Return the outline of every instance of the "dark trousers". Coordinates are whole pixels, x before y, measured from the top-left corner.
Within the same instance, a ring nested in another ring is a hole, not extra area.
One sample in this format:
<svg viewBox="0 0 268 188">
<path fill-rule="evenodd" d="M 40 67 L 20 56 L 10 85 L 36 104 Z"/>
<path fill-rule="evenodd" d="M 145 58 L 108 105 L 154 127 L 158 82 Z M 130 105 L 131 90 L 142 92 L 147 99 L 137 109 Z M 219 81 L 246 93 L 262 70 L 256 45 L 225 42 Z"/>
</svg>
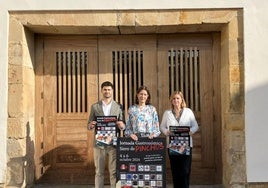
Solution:
<svg viewBox="0 0 268 188">
<path fill-rule="evenodd" d="M 173 181 L 174 188 L 189 188 L 190 182 L 191 165 L 192 159 L 192 155 L 169 155 L 171 169 Z"/>
</svg>

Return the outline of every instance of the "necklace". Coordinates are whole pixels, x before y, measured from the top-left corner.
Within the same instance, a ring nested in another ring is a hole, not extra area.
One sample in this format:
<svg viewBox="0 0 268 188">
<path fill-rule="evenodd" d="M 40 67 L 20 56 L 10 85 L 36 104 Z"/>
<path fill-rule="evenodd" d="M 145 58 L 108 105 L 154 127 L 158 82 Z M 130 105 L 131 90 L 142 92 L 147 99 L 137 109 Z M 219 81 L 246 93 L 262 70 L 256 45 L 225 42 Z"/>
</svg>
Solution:
<svg viewBox="0 0 268 188">
<path fill-rule="evenodd" d="M 180 119 L 180 118 L 183 111 L 183 109 L 176 110 L 174 109 L 173 108 L 172 112 L 175 118 L 179 123 Z"/>
</svg>

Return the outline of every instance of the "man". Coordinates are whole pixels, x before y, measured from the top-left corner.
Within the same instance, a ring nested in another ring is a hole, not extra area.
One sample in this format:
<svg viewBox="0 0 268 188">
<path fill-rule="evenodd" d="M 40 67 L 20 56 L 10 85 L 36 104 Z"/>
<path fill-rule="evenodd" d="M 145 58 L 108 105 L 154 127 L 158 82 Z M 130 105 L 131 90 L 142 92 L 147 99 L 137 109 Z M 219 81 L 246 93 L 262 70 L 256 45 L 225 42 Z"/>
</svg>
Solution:
<svg viewBox="0 0 268 188">
<path fill-rule="evenodd" d="M 116 116 L 117 120 L 116 125 L 121 130 L 125 130 L 124 115 L 122 108 L 118 103 L 113 100 L 113 84 L 108 81 L 102 83 L 101 87 L 102 99 L 91 106 L 91 109 L 88 121 L 88 129 L 93 130 L 97 124 L 96 120 L 98 116 Z M 99 145 L 95 143 L 94 148 L 94 152 L 95 174 L 95 188 L 104 188 L 104 173 L 106 161 L 106 155 L 109 159 L 108 165 L 110 178 L 110 182 L 111 188 L 116 188 L 116 148 L 112 145 Z"/>
</svg>

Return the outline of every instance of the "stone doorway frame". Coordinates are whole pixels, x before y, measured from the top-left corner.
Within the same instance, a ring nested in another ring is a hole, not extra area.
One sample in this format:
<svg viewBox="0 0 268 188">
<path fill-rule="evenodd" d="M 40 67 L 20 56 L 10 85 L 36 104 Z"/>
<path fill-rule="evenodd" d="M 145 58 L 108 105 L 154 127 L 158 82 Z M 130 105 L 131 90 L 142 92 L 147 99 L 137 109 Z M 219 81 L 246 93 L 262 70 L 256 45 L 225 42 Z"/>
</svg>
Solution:
<svg viewBox="0 0 268 188">
<path fill-rule="evenodd" d="M 7 176 L 7 185 L 30 185 L 34 183 L 34 147 L 36 123 L 42 120 L 36 120 L 35 99 L 42 96 L 35 96 L 35 88 L 40 86 L 35 86 L 35 79 L 39 76 L 35 74 L 35 33 L 42 34 L 77 34 L 81 35 L 86 34 L 106 34 L 125 35 L 129 34 L 188 33 L 213 32 L 219 32 L 221 36 L 221 49 L 219 49 L 221 59 L 220 66 L 221 98 L 221 114 L 222 138 L 221 142 L 222 154 L 222 184 L 226 187 L 238 185 L 246 185 L 245 127 L 245 120 L 244 103 L 245 99 L 244 84 L 244 51 L 243 28 L 243 9 L 202 9 L 192 10 L 189 9 L 185 10 L 131 10 L 79 11 L 11 11 L 9 15 L 9 35 L 8 66 L 9 70 L 8 85 L 8 128 L 7 150 L 8 157 Z"/>
</svg>

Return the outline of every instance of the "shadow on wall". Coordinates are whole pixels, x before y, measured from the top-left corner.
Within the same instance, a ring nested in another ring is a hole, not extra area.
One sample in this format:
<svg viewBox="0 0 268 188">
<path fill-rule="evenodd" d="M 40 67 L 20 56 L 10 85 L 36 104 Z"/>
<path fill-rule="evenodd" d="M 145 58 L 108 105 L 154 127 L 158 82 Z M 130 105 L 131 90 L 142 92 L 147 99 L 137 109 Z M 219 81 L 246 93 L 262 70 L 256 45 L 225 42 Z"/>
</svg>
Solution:
<svg viewBox="0 0 268 188">
<path fill-rule="evenodd" d="M 8 169 L 7 176 L 7 186 L 18 187 L 26 187 L 33 182 L 34 178 L 34 143 L 32 139 L 31 141 L 30 134 L 30 127 L 29 122 L 27 122 L 26 127 L 27 132 L 26 141 L 26 155 L 22 157 L 11 157 L 16 155 L 19 155 L 21 151 L 22 152 L 23 152 L 23 148 L 20 143 L 20 141 L 24 141 L 24 139 L 9 139 L 8 142 L 9 146 L 9 150 L 8 154 L 10 158 L 9 162 L 7 164 Z"/>
<path fill-rule="evenodd" d="M 93 180 L 92 178 L 95 171 L 90 170 L 86 162 L 87 160 L 86 156 L 80 154 L 79 148 L 76 148 L 69 144 L 65 144 L 57 147 L 44 154 L 41 158 L 42 164 L 44 166 L 43 173 L 40 178 L 36 180 L 36 184 L 44 184 L 42 183 L 51 184 L 91 184 Z"/>
</svg>

